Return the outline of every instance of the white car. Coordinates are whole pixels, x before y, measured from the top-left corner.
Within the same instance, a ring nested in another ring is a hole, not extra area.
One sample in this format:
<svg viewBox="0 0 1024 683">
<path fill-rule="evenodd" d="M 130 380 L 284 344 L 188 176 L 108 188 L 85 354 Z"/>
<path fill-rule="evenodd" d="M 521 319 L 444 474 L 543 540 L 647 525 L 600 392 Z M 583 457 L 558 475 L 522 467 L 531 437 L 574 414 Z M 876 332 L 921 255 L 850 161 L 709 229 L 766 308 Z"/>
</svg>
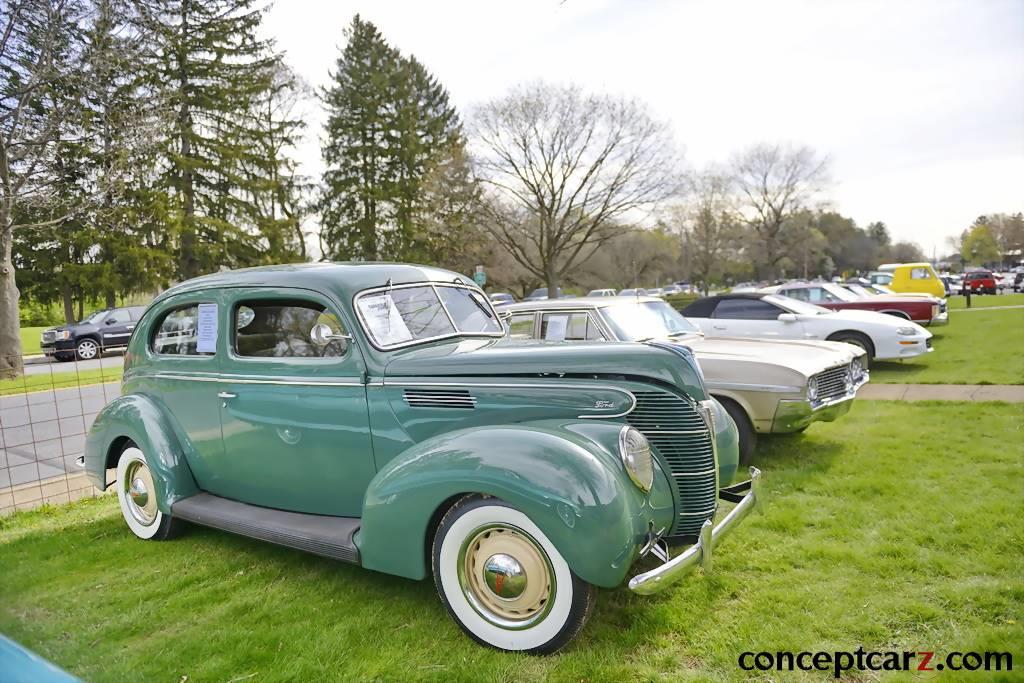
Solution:
<svg viewBox="0 0 1024 683">
<path fill-rule="evenodd" d="M 616 296 L 616 290 L 612 289 L 595 289 L 597 290 L 592 290 L 585 296 L 590 297 L 609 297 Z"/>
<path fill-rule="evenodd" d="M 770 293 L 734 293 L 700 299 L 683 309 L 682 313 L 709 337 L 740 337 L 765 339 L 816 340 L 842 341 L 861 347 L 872 360 L 906 359 L 931 352 L 931 333 L 916 323 L 880 313 L 858 310 L 833 311 L 801 301 Z"/>
</svg>

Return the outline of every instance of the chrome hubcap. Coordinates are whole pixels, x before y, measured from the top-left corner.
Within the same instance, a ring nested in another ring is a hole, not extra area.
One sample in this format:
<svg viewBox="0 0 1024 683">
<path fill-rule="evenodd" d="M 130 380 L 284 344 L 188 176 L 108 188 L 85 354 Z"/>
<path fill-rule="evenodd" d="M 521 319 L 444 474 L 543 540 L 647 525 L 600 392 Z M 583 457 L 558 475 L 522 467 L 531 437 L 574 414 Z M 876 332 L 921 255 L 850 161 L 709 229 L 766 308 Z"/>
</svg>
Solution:
<svg viewBox="0 0 1024 683">
<path fill-rule="evenodd" d="M 482 571 L 485 585 L 497 598 L 507 600 L 514 600 L 522 595 L 527 585 L 527 578 L 524 568 L 515 558 L 503 553 L 499 553 L 492 556 L 485 561 Z"/>
<path fill-rule="evenodd" d="M 553 605 L 556 590 L 555 575 L 547 555 L 536 541 L 526 532 L 516 527 L 500 524 L 479 527 L 468 535 L 460 550 L 458 561 L 458 572 L 460 585 L 467 600 L 476 612 L 487 621 L 502 628 L 513 630 L 528 628 L 544 618 Z"/>
<path fill-rule="evenodd" d="M 149 526 L 155 521 L 157 514 L 156 497 L 150 494 L 154 489 L 152 475 L 144 462 L 134 461 L 127 466 L 123 483 L 126 503 L 129 513 L 136 521 L 145 526 Z"/>
<path fill-rule="evenodd" d="M 96 351 L 96 345 L 91 342 L 82 342 L 78 348 L 78 352 L 81 357 L 86 359 L 91 358 L 95 355 Z"/>
</svg>

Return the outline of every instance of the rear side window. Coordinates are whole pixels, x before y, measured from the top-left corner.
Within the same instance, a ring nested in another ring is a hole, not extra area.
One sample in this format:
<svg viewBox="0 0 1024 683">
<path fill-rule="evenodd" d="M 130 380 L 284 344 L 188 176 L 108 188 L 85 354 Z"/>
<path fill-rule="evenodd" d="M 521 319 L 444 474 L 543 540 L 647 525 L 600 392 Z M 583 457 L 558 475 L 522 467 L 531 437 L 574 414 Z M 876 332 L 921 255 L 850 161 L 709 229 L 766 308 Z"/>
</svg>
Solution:
<svg viewBox="0 0 1024 683">
<path fill-rule="evenodd" d="M 534 332 L 534 313 L 522 314 L 512 315 L 509 321 L 510 338 L 515 339 L 528 339 L 533 338 Z"/>
<path fill-rule="evenodd" d="M 127 309 L 113 309 L 106 318 L 104 322 L 111 320 L 118 324 L 131 322 L 131 317 Z"/>
<path fill-rule="evenodd" d="M 234 342 L 235 352 L 238 356 L 260 358 L 335 358 L 345 355 L 348 347 L 345 330 L 338 317 L 318 303 L 300 300 L 250 300 L 241 302 L 235 307 Z"/>
<path fill-rule="evenodd" d="M 563 341 L 603 340 L 604 338 L 599 329 L 591 318 L 588 313 L 573 313 L 543 314 L 541 325 L 541 337 L 546 340 Z"/>
<path fill-rule="evenodd" d="M 212 356 L 214 352 L 201 352 L 197 350 L 198 332 L 199 305 L 195 303 L 173 309 L 164 314 L 157 325 L 151 343 L 151 348 L 155 353 L 167 355 L 179 355 Z"/>
<path fill-rule="evenodd" d="M 766 320 L 776 320 L 783 311 L 772 305 L 758 299 L 724 299 L 719 301 L 714 312 L 714 318 L 727 319 Z"/>
</svg>

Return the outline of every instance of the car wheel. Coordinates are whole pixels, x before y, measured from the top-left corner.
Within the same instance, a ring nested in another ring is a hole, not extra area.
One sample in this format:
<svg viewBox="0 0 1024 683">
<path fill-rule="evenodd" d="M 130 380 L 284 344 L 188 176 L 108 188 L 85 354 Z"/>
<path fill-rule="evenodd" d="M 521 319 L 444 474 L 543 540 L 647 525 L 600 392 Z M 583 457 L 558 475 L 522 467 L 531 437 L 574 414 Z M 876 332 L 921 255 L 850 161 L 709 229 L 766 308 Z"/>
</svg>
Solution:
<svg viewBox="0 0 1024 683">
<path fill-rule="evenodd" d="M 568 644 L 582 629 L 593 607 L 596 589 L 575 575 L 553 544 L 526 515 L 498 499 L 469 496 L 456 503 L 444 516 L 435 535 L 432 551 L 432 566 L 435 584 L 442 601 L 451 617 L 476 642 L 499 649 L 537 654 L 553 653 Z"/>
<path fill-rule="evenodd" d="M 76 355 L 79 360 L 89 360 L 97 357 L 100 351 L 98 345 L 95 340 L 87 338 L 79 341 L 76 347 Z"/>
<path fill-rule="evenodd" d="M 873 363 L 875 352 L 872 341 L 862 333 L 851 331 L 839 332 L 829 336 L 827 340 L 848 343 L 863 349 L 866 353 L 865 360 L 866 369 L 869 369 Z"/>
<path fill-rule="evenodd" d="M 181 523 L 160 511 L 157 504 L 157 493 L 153 477 L 142 451 L 130 442 L 120 456 L 117 467 L 117 478 L 116 489 L 122 514 L 128 526 L 134 534 L 140 538 L 150 540 L 165 540 L 173 536 L 179 528 Z"/>
<path fill-rule="evenodd" d="M 739 464 L 746 466 L 752 463 L 757 441 L 757 434 L 747 413 L 739 404 L 728 398 L 714 397 L 720 402 L 737 426 L 738 434 Z"/>
</svg>

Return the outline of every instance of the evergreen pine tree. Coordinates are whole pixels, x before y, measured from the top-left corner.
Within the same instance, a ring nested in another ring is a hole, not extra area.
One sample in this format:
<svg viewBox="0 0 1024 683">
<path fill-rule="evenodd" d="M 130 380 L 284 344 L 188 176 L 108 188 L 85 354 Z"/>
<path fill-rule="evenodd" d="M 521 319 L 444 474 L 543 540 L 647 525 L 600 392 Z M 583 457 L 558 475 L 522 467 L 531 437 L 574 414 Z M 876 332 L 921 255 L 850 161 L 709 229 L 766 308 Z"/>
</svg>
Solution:
<svg viewBox="0 0 1024 683">
<path fill-rule="evenodd" d="M 427 199 L 423 182 L 463 150 L 461 124 L 444 88 L 416 58 L 405 57 L 387 43 L 375 26 L 356 15 L 345 33 L 348 41 L 337 61 L 332 85 L 320 94 L 329 114 L 322 153 L 326 165 L 320 202 L 322 251 L 327 258 L 417 261 L 432 261 L 438 255 L 430 250 L 431 238 L 424 214 L 432 204 Z M 434 184 L 434 193 L 444 189 Z"/>
</svg>

